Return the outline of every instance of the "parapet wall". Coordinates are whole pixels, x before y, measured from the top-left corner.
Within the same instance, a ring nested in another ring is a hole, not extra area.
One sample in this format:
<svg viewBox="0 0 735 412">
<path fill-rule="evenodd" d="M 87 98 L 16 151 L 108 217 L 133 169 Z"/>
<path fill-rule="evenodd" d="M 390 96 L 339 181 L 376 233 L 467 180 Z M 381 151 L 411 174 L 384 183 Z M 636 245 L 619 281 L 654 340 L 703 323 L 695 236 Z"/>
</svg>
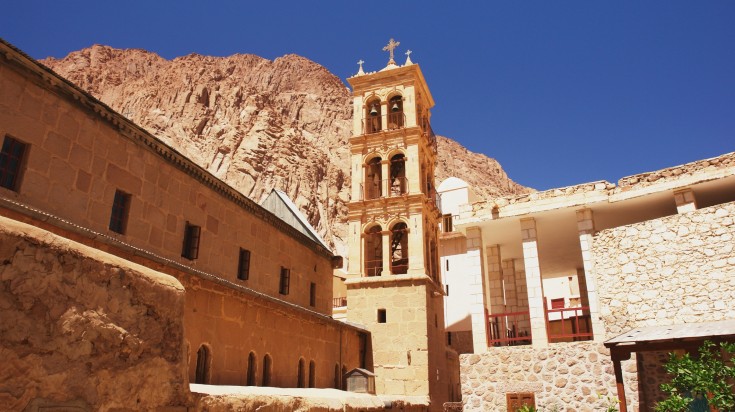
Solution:
<svg viewBox="0 0 735 412">
<path fill-rule="evenodd" d="M 189 395 L 184 348 L 184 289 L 176 279 L 17 221 L 0 216 L 0 357 L 4 361 L 0 371 L 0 404 L 3 410 L 21 410 L 64 405 L 69 410 L 152 410 L 168 406 L 185 406 Z"/>
<path fill-rule="evenodd" d="M 735 299 L 735 224 L 735 203 L 728 203 L 681 214 L 601 231 L 594 237 L 592 249 L 599 293 L 602 319 L 606 328 L 608 337 L 613 337 L 637 327 L 646 326 L 735 319 L 735 308 L 732 304 Z"/>
<path fill-rule="evenodd" d="M 460 355 L 460 362 L 464 411 L 507 411 L 506 393 L 534 393 L 536 406 L 542 410 L 553 410 L 554 404 L 562 410 L 583 412 L 605 410 L 610 398 L 616 398 L 615 378 L 609 352 L 602 344 L 592 342 L 552 343 L 548 348 L 538 349 L 526 346 L 488 348 L 486 353 Z M 630 388 L 637 388 L 636 362 L 635 357 L 623 363 L 627 398 L 631 405 L 637 405 L 637 392 Z"/>
</svg>

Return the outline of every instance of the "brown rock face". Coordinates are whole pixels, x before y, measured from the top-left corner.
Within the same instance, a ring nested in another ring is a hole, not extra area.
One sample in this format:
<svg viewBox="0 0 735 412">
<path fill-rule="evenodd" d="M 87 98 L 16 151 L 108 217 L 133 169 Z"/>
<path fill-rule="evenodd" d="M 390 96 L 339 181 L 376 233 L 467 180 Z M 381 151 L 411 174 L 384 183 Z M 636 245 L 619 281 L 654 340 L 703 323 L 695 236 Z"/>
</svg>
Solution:
<svg viewBox="0 0 735 412">
<path fill-rule="evenodd" d="M 169 60 L 143 50 L 123 50 L 97 45 L 71 54 L 62 59 L 47 58 L 43 63 L 183 153 L 209 171 L 256 201 L 260 201 L 275 187 L 287 193 L 325 240 L 343 252 L 346 227 L 346 204 L 349 200 L 349 150 L 347 140 L 351 134 L 351 105 L 350 92 L 342 81 L 323 67 L 303 57 L 288 55 L 271 61 L 252 55 L 235 55 L 223 58 L 203 56 L 194 54 Z M 450 139 L 439 138 L 440 162 L 437 172 L 437 181 L 452 175 L 461 178 L 473 185 L 480 196 L 514 194 L 528 190 L 509 180 L 495 160 L 468 151 Z"/>
</svg>

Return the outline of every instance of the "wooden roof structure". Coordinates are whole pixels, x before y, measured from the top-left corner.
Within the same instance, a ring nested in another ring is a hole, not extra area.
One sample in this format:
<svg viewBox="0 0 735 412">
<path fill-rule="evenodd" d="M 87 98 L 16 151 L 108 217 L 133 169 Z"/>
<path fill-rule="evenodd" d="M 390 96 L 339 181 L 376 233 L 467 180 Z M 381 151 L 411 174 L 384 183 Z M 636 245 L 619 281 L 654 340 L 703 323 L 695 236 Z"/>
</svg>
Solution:
<svg viewBox="0 0 735 412">
<path fill-rule="evenodd" d="M 735 319 L 729 320 L 669 325 L 659 325 L 636 328 L 606 341 L 604 345 L 610 349 L 616 380 L 620 412 L 627 412 L 627 408 L 622 373 L 621 362 L 630 359 L 632 353 L 649 351 L 686 350 L 692 352 L 697 350 L 705 339 L 715 342 L 727 341 L 735 342 Z"/>
</svg>

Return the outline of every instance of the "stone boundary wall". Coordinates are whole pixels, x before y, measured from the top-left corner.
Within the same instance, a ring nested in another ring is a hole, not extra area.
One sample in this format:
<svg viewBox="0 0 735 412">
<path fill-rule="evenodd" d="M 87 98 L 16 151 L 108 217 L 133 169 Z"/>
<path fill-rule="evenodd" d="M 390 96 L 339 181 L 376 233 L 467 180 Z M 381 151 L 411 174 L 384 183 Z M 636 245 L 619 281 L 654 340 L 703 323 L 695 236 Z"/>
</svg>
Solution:
<svg viewBox="0 0 735 412">
<path fill-rule="evenodd" d="M 701 160 L 659 170 L 643 173 L 622 178 L 618 182 L 618 190 L 625 190 L 631 186 L 640 187 L 650 186 L 655 183 L 680 179 L 684 176 L 691 176 L 706 171 L 711 171 L 731 167 L 735 167 L 735 152 L 731 152 L 713 158 Z"/>
<path fill-rule="evenodd" d="M 614 337 L 636 327 L 722 320 L 735 318 L 735 258 L 735 203 L 728 203 L 686 213 L 601 231 L 594 236 L 592 250 L 599 293 L 602 319 L 605 324 L 608 337 Z"/>
<path fill-rule="evenodd" d="M 528 346 L 488 348 L 487 353 L 460 355 L 464 411 L 507 411 L 506 393 L 521 392 L 531 392 L 535 393 L 536 407 L 545 411 L 555 405 L 565 412 L 588 412 L 606 410 L 607 397 L 616 398 L 616 388 L 612 362 L 608 350 L 602 344 L 593 342 L 553 343 L 548 348 L 538 349 Z M 637 388 L 636 360 L 634 355 L 629 361 L 623 362 L 623 367 L 627 399 L 631 408 L 637 405 L 637 392 L 631 389 Z"/>
<path fill-rule="evenodd" d="M 269 412 L 380 412 L 384 411 L 397 412 L 428 412 L 430 407 L 427 397 L 393 397 L 341 391 L 330 389 L 289 389 L 287 393 L 276 388 L 238 388 L 226 387 L 206 388 L 201 385 L 192 385 L 193 396 L 195 400 L 194 411 L 220 412 L 258 411 L 265 410 Z"/>
<path fill-rule="evenodd" d="M 0 217 L 0 357 L 3 361 L 0 370 L 0 405 L 8 410 L 62 406 L 72 410 L 155 410 L 161 408 L 187 406 L 189 394 L 184 349 L 184 289 L 176 279 L 20 222 Z"/>
</svg>

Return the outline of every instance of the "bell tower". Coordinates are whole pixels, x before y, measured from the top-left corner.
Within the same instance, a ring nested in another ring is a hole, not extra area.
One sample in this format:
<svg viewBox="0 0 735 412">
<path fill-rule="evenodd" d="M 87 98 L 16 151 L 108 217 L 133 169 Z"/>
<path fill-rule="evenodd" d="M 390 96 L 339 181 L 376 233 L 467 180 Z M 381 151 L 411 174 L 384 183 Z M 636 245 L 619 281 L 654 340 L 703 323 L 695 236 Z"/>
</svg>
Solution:
<svg viewBox="0 0 735 412">
<path fill-rule="evenodd" d="M 394 50 L 399 43 L 392 39 L 383 50 L 390 53 L 389 65 L 376 72 L 364 73 L 361 60 L 358 74 L 348 79 L 353 91 L 353 134 L 349 141 L 351 152 L 351 200 L 348 206 L 349 233 L 348 238 L 349 252 L 347 290 L 347 320 L 364 326 L 371 331 L 377 394 L 426 397 L 431 403 L 431 410 L 440 410 L 456 387 L 448 362 L 444 331 L 443 292 L 438 254 L 438 225 L 440 214 L 434 178 L 437 151 L 436 138 L 430 126 L 430 110 L 434 102 L 419 66 L 410 61 L 410 50 L 405 65 L 397 65 L 394 59 Z"/>
</svg>

